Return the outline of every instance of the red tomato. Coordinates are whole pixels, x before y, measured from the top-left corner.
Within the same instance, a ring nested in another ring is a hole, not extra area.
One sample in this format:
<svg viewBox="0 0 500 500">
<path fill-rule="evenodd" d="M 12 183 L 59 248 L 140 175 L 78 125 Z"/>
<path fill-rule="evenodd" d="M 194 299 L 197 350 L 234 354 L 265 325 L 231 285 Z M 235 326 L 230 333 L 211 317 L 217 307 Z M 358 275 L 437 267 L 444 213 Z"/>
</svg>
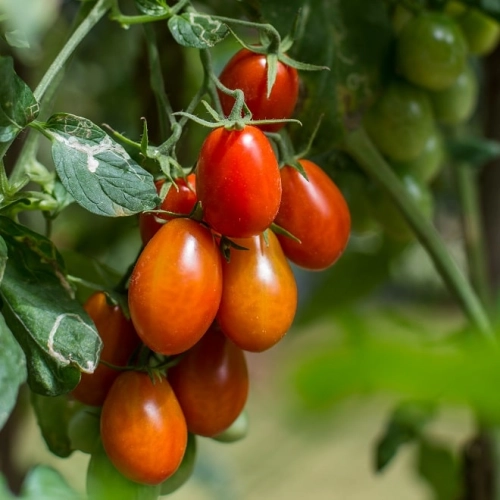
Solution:
<svg viewBox="0 0 500 500">
<path fill-rule="evenodd" d="M 100 359 L 117 366 L 125 366 L 131 356 L 141 343 L 131 322 L 125 318 L 119 306 L 109 304 L 104 292 L 97 292 L 90 296 L 84 305 L 86 311 L 94 322 L 103 343 L 103 347 Z M 99 406 L 103 403 L 108 391 L 120 372 L 100 364 L 92 374 L 82 373 L 80 382 L 76 388 L 72 391 L 72 395 L 78 400 L 86 405 Z"/>
<path fill-rule="evenodd" d="M 222 290 L 222 274 L 220 253 L 209 230 L 193 220 L 181 218 L 177 218 L 164 225 L 145 247 L 138 260 L 131 277 L 129 289 L 129 305 L 131 318 L 140 337 L 146 345 L 156 352 L 167 355 L 175 354 L 186 351 L 196 343 L 208 329 L 215 317 L 220 301 Z"/>
<path fill-rule="evenodd" d="M 312 270 L 320 270 L 331 266 L 340 256 L 347 244 L 349 238 L 351 221 L 348 206 L 340 190 L 320 167 L 310 161 L 304 159 L 299 161 L 306 172 L 308 180 L 295 169 L 287 165 L 281 169 L 281 175 L 283 192 L 281 206 L 275 222 L 298 238 L 301 244 L 288 237 L 277 235 L 285 254 L 291 261 L 300 266 Z"/>
<path fill-rule="evenodd" d="M 281 182 L 278 164 L 270 143 L 262 131 L 252 126 L 246 126 L 241 130 L 227 130 L 223 127 L 215 129 L 208 135 L 201 148 L 197 166 L 197 189 L 204 213 L 204 218 L 217 233 L 232 237 L 248 237 L 261 233 L 272 223 L 278 211 L 281 198 Z"/>
<path fill-rule="evenodd" d="M 180 362 L 168 371 L 168 379 L 178 399 L 186 420 L 189 431 L 196 434 L 209 437 L 219 434 L 228 428 L 234 422 L 241 412 L 247 400 L 249 382 L 246 361 L 243 351 L 226 338 L 219 328 L 214 324 L 196 345 L 192 348 L 181 358 Z"/>
<path fill-rule="evenodd" d="M 100 428 L 102 444 L 111 462 L 124 476 L 135 482 L 154 485 L 160 483 L 175 473 L 181 462 L 187 445 L 187 429 L 185 419 L 176 397 L 168 381 L 163 378 L 152 381 L 147 373 L 129 371 L 121 374 L 111 388 L 102 408 Z"/>
<path fill-rule="evenodd" d="M 194 207 L 197 200 L 195 187 L 196 179 L 195 174 L 190 174 L 187 178 L 187 182 L 181 178 L 175 180 L 176 186 L 172 185 L 168 191 L 162 203 L 158 208 L 162 210 L 188 215 Z M 170 221 L 173 217 L 166 214 L 141 213 L 139 216 L 139 227 L 142 241 L 144 246 L 164 224 L 162 221 Z M 165 181 L 165 179 L 155 182 L 158 194 Z"/>
<path fill-rule="evenodd" d="M 297 70 L 279 61 L 277 65 L 277 75 L 269 98 L 267 98 L 267 61 L 265 55 L 255 53 L 243 48 L 234 55 L 224 68 L 220 76 L 220 80 L 223 85 L 232 90 L 241 89 L 245 96 L 245 101 L 252 114 L 253 120 L 274 119 L 286 119 L 291 117 L 298 99 L 299 85 L 299 79 Z M 229 115 L 234 104 L 234 98 L 219 91 L 219 96 L 224 114 Z M 262 130 L 271 131 L 276 131 L 283 127 L 284 123 L 258 125 Z"/>
<path fill-rule="evenodd" d="M 266 244 L 262 235 L 244 239 L 233 239 L 234 242 L 249 250 L 232 249 L 230 262 L 223 261 L 223 291 L 217 319 L 222 330 L 236 345 L 245 350 L 255 352 L 263 351 L 271 347 L 281 339 L 291 326 L 297 306 L 297 288 L 293 274 L 274 233 L 269 232 L 268 236 L 269 244 Z"/>
</svg>

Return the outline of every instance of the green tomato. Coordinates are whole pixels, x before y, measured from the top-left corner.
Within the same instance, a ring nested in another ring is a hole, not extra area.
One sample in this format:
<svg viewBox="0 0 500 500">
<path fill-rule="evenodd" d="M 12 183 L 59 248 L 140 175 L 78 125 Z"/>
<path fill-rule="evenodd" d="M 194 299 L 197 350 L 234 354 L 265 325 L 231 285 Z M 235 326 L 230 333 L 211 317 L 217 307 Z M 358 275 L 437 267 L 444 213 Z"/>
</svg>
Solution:
<svg viewBox="0 0 500 500">
<path fill-rule="evenodd" d="M 470 65 L 466 65 L 452 86 L 442 91 L 434 92 L 429 93 L 433 107 L 436 120 L 441 123 L 447 125 L 457 125 L 466 121 L 471 117 L 476 108 L 478 97 L 478 83 L 476 75 L 474 71 Z"/>
<path fill-rule="evenodd" d="M 462 15 L 457 18 L 459 24 L 465 37 L 470 53 L 480 56 L 486 55 L 492 52 L 497 45 L 500 37 L 500 25 L 497 21 L 475 8 L 471 7 L 466 10 Z"/>
<path fill-rule="evenodd" d="M 436 128 L 434 132 L 429 137 L 420 155 L 415 159 L 408 162 L 393 162 L 392 165 L 394 169 L 401 177 L 405 175 L 410 175 L 422 183 L 430 183 L 436 177 L 444 163 L 445 157 L 445 148 L 443 136 L 440 131 Z"/>
<path fill-rule="evenodd" d="M 403 242 L 411 241 L 414 236 L 412 229 L 401 214 L 399 210 L 387 193 L 378 187 L 374 187 L 370 194 L 370 199 L 372 206 L 372 211 L 373 215 L 383 228 L 386 234 L 395 240 Z M 402 180 L 408 194 L 422 211 L 425 216 L 430 219 L 433 213 L 433 203 L 432 196 L 428 188 L 409 175 L 405 175 Z"/>
<path fill-rule="evenodd" d="M 393 12 L 391 16 L 391 23 L 394 33 L 399 34 L 402 29 L 413 16 L 413 13 L 402 5 L 400 4 L 395 4 Z"/>
<path fill-rule="evenodd" d="M 411 161 L 419 156 L 432 132 L 434 125 L 431 103 L 426 92 L 412 85 L 402 81 L 392 81 L 380 97 L 368 111 L 365 115 L 364 124 L 369 135 L 380 151 L 392 161 Z"/>
<path fill-rule="evenodd" d="M 398 67 L 404 77 L 414 84 L 430 90 L 442 90 L 452 85 L 463 69 L 466 61 L 467 49 L 467 44 L 460 28 L 454 20 L 445 14 L 434 12 L 423 12 L 407 22 L 401 31 L 397 43 L 397 61 Z"/>
<path fill-rule="evenodd" d="M 186 483 L 193 473 L 197 451 L 196 440 L 196 436 L 189 432 L 185 453 L 182 461 L 177 471 L 160 485 L 160 495 L 167 495 L 179 489 L 182 485 Z"/>
<path fill-rule="evenodd" d="M 93 452 L 99 441 L 100 435 L 100 408 L 86 406 L 81 409 L 72 416 L 68 425 L 68 436 L 73 448 L 89 454 Z"/>
<path fill-rule="evenodd" d="M 231 426 L 221 433 L 213 437 L 212 439 L 222 442 L 229 443 L 238 441 L 242 439 L 247 435 L 249 427 L 249 420 L 247 411 L 243 410 L 237 418 L 231 425 Z"/>
<path fill-rule="evenodd" d="M 160 493 L 160 485 L 152 485 L 140 484 L 132 481 L 123 476 L 114 466 L 110 461 L 100 441 L 99 444 L 93 452 L 88 466 L 86 483 L 87 489 L 88 500 L 134 500 L 138 499 L 145 500 L 157 500 Z M 129 451 L 133 454 L 133 449 Z"/>
</svg>

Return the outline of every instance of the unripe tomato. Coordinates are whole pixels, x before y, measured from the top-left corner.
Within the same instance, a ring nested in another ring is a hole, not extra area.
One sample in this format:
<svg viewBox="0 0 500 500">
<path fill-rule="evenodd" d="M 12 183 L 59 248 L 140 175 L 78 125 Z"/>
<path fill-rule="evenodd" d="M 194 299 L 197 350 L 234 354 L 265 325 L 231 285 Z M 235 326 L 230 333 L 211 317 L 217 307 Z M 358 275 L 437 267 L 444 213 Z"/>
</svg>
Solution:
<svg viewBox="0 0 500 500">
<path fill-rule="evenodd" d="M 217 435 L 212 437 L 215 440 L 224 443 L 230 443 L 238 441 L 244 438 L 248 433 L 249 423 L 248 412 L 244 409 L 233 423 L 226 430 L 221 433 Z"/>
<path fill-rule="evenodd" d="M 269 232 L 267 245 L 262 234 L 251 238 L 234 239 L 233 241 L 248 250 L 232 250 L 230 262 L 223 261 L 223 292 L 221 302 L 217 316 L 217 320 L 223 332 L 241 349 L 254 352 L 261 352 L 275 345 L 286 333 L 292 324 L 297 304 L 297 289 L 294 276 L 274 232 Z"/>
<path fill-rule="evenodd" d="M 242 411 L 247 399 L 249 382 L 246 362 L 244 352 L 225 337 L 218 327 L 214 324 L 196 345 L 184 354 L 180 362 L 168 371 L 168 379 L 176 395 L 185 417 L 189 432 L 208 437 L 219 434 L 229 427 Z"/>
<path fill-rule="evenodd" d="M 175 180 L 175 185 L 171 185 L 162 203 L 158 208 L 167 211 L 187 215 L 191 212 L 195 205 L 197 200 L 195 187 L 196 179 L 195 174 L 190 174 L 187 178 L 187 182 L 181 178 Z M 141 213 L 139 216 L 139 227 L 142 241 L 144 246 L 165 223 L 161 221 L 167 221 L 175 218 L 166 214 Z M 158 193 L 160 192 L 165 180 L 155 181 Z"/>
<path fill-rule="evenodd" d="M 298 98 L 299 86 L 299 79 L 297 70 L 279 61 L 277 63 L 277 72 L 276 79 L 269 97 L 267 99 L 267 62 L 266 55 L 258 54 L 245 49 L 240 49 L 227 64 L 220 75 L 220 80 L 223 85 L 232 90 L 241 89 L 244 94 L 246 103 L 251 112 L 253 120 L 274 119 L 285 119 L 290 118 L 293 112 Z M 229 115 L 235 102 L 234 98 L 218 90 L 223 112 Z M 283 127 L 284 123 L 269 124 L 257 125 L 261 129 L 267 131 L 276 131 Z"/>
<path fill-rule="evenodd" d="M 431 103 L 426 92 L 412 85 L 402 81 L 392 81 L 365 115 L 364 123 L 367 131 L 373 141 L 380 151 L 391 160 L 398 161 L 409 161 L 418 157 L 422 151 L 426 142 L 433 131 L 434 123 Z"/>
<path fill-rule="evenodd" d="M 127 478 L 118 471 L 111 462 L 105 452 L 101 442 L 99 442 L 97 447 L 93 452 L 90 459 L 87 471 L 86 485 L 88 498 L 90 500 L 109 500 L 128 499 L 157 500 L 160 493 L 160 485 L 154 485 L 140 484 Z"/>
<path fill-rule="evenodd" d="M 68 426 L 68 436 L 71 442 L 72 448 L 89 454 L 94 452 L 96 448 L 96 445 L 100 443 L 100 409 L 93 407 L 87 406 L 82 408 L 71 417 Z"/>
<path fill-rule="evenodd" d="M 215 317 L 221 299 L 222 283 L 221 256 L 210 231 L 195 221 L 189 219 L 177 218 L 164 225 L 145 247 L 138 260 L 131 276 L 128 298 L 131 318 L 140 337 L 146 345 L 156 352 L 167 355 L 177 354 L 185 351 L 194 345 L 208 329 Z"/>
<path fill-rule="evenodd" d="M 90 296 L 84 305 L 86 311 L 94 322 L 103 343 L 103 347 L 100 359 L 117 366 L 125 366 L 131 356 L 141 343 L 131 321 L 126 318 L 118 305 L 109 304 L 105 292 L 96 292 Z M 99 406 L 103 403 L 108 391 L 120 372 L 100 363 L 92 374 L 82 373 L 80 382 L 71 393 L 75 398 L 85 404 L 93 406 Z"/>
<path fill-rule="evenodd" d="M 280 172 L 282 181 L 282 202 L 275 222 L 299 239 L 300 243 L 286 236 L 276 235 L 287 258 L 299 266 L 312 270 L 320 270 L 331 266 L 340 256 L 347 244 L 350 232 L 350 216 L 349 209 L 341 192 L 327 174 L 316 164 L 308 160 L 302 159 L 300 163 L 307 174 L 308 180 L 295 168 L 288 166 L 283 167 Z"/>
<path fill-rule="evenodd" d="M 102 408 L 101 421 L 101 440 L 107 455 L 116 469 L 129 479 L 139 483 L 155 485 L 162 482 L 175 473 L 183 458 L 187 443 L 187 429 L 185 419 L 176 397 L 166 378 L 156 378 L 153 382 L 147 373 L 129 371 L 123 373 L 118 377 L 110 390 Z"/>
<path fill-rule="evenodd" d="M 196 436 L 192 433 L 188 433 L 188 437 L 186 449 L 184 456 L 180 465 L 176 472 L 174 474 L 161 484 L 160 495 L 168 495 L 179 489 L 182 485 L 186 483 L 193 474 L 197 452 Z"/>
<path fill-rule="evenodd" d="M 478 84 L 476 75 L 470 65 L 466 65 L 454 83 L 448 88 L 442 91 L 429 93 L 433 107 L 436 120 L 443 124 L 450 125 L 457 125 L 466 121 L 471 117 L 476 108 L 478 97 Z"/>
<path fill-rule="evenodd" d="M 464 13 L 456 18 L 458 22 L 466 40 L 469 52 L 475 55 L 482 56 L 489 54 L 496 48 L 500 38 L 500 24 L 494 19 L 474 7 L 466 8 Z"/>
<path fill-rule="evenodd" d="M 465 65 L 467 52 L 467 45 L 461 30 L 454 20 L 445 14 L 434 12 L 424 12 L 411 19 L 401 30 L 397 44 L 397 63 L 401 72 L 410 82 L 430 90 L 442 90 L 453 84 Z"/>
<path fill-rule="evenodd" d="M 202 146 L 197 165 L 197 191 L 204 213 L 204 219 L 216 232 L 229 237 L 247 237 L 261 233 L 272 223 L 278 211 L 281 198 L 281 182 L 278 164 L 270 143 L 262 131 L 252 126 L 246 126 L 241 130 L 227 130 L 223 127 L 213 130 L 207 137 Z"/>
</svg>

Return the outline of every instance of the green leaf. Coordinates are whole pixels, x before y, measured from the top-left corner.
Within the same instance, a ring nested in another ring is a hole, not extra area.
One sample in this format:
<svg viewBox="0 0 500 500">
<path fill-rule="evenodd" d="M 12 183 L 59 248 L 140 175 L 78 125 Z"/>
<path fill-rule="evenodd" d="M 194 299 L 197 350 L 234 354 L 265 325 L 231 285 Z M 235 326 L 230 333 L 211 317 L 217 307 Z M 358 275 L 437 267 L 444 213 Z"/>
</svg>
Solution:
<svg viewBox="0 0 500 500">
<path fill-rule="evenodd" d="M 224 39 L 229 33 L 228 27 L 223 23 L 207 15 L 190 12 L 184 14 L 171 17 L 168 22 L 168 26 L 174 39 L 178 43 L 183 46 L 201 49 L 211 48 Z"/>
<path fill-rule="evenodd" d="M 146 15 L 155 16 L 164 16 L 170 12 L 170 8 L 167 4 L 165 0 L 135 0 L 136 5 L 139 11 Z"/>
<path fill-rule="evenodd" d="M 5 32 L 5 39 L 11 47 L 24 48 L 30 48 L 30 45 L 24 33 L 20 30 L 15 29 L 15 30 Z"/>
<path fill-rule="evenodd" d="M 52 141 L 52 154 L 57 172 L 65 188 L 82 207 L 95 214 L 113 217 L 131 215 L 145 210 L 154 209 L 159 201 L 152 176 L 135 162 L 128 154 L 123 147 L 114 141 L 100 128 L 87 119 L 68 114 L 61 113 L 53 115 L 45 124 L 38 124 Z"/>
<path fill-rule="evenodd" d="M 455 500 L 462 497 L 461 486 L 462 481 L 460 464 L 457 458 L 450 449 L 438 443 L 426 439 L 422 439 L 419 444 L 417 463 L 418 473 L 429 485 L 432 489 L 434 493 L 434 500 Z"/>
<path fill-rule="evenodd" d="M 53 396 L 70 391 L 78 383 L 81 371 L 92 373 L 97 365 L 102 344 L 92 321 L 82 307 L 73 297 L 73 293 L 66 279 L 62 258 L 51 241 L 37 234 L 5 217 L 0 217 L 0 231 L 7 245 L 9 256 L 0 288 L 0 292 L 3 302 L 3 312 L 6 322 L 27 356 L 28 382 L 33 391 L 41 394 Z"/>
<path fill-rule="evenodd" d="M 84 500 L 82 495 L 72 489 L 58 471 L 50 467 L 42 465 L 38 465 L 29 472 L 23 484 L 21 492 L 21 498 L 25 500 Z"/>
<path fill-rule="evenodd" d="M 1 474 L 0 475 L 0 498 L 3 500 L 15 500 L 16 496 L 15 498 L 10 491 L 6 478 Z"/>
<path fill-rule="evenodd" d="M 449 154 L 455 162 L 465 162 L 469 163 L 473 166 L 478 168 L 482 167 L 486 163 L 496 158 L 500 157 L 500 142 L 491 140 L 481 137 L 466 136 L 461 138 L 453 139 L 448 140 L 446 145 Z"/>
<path fill-rule="evenodd" d="M 13 61 L 11 57 L 0 57 L 0 142 L 7 142 L 12 141 L 23 128 L 29 123 L 35 119 L 39 111 L 39 106 L 34 97 L 31 91 L 24 81 L 19 78 L 15 72 L 13 65 Z"/>
<path fill-rule="evenodd" d="M 16 402 L 20 385 L 24 383 L 26 379 L 26 361 L 22 350 L 7 326 L 2 315 L 0 315 L 0 429 L 2 428 L 10 414 Z"/>
</svg>

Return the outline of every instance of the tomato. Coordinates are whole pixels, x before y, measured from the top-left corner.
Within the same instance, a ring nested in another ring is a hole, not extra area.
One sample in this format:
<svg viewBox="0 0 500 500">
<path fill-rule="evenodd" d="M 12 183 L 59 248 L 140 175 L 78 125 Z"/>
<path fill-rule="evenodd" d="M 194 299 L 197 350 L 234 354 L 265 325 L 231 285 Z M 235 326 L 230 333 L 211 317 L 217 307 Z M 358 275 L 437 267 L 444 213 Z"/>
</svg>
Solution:
<svg viewBox="0 0 500 500">
<path fill-rule="evenodd" d="M 454 20 L 445 14 L 436 12 L 423 12 L 407 22 L 400 33 L 397 45 L 397 62 L 399 69 L 405 78 L 415 84 L 430 90 L 442 90 L 452 85 L 463 69 L 466 61 L 467 45 L 461 30 Z"/>
<path fill-rule="evenodd" d="M 267 62 L 266 55 L 254 53 L 246 49 L 242 49 L 234 55 L 224 68 L 220 76 L 220 80 L 223 85 L 232 90 L 241 89 L 244 94 L 246 103 L 251 112 L 253 120 L 274 119 L 286 119 L 291 117 L 298 99 L 299 87 L 299 79 L 297 70 L 279 61 L 277 63 L 277 72 L 276 79 L 269 97 L 267 99 Z M 223 112 L 228 116 L 231 111 L 236 99 L 218 90 Z M 264 131 L 276 131 L 283 127 L 284 123 L 257 125 Z"/>
<path fill-rule="evenodd" d="M 212 131 L 202 145 L 197 165 L 197 192 L 202 205 L 205 220 L 218 233 L 231 237 L 248 237 L 261 233 L 272 223 L 278 211 L 281 198 L 281 182 L 278 164 L 270 143 L 262 131 L 252 126 L 246 126 L 241 130 L 227 130 L 222 127 Z"/>
<path fill-rule="evenodd" d="M 120 499 L 125 500 L 131 499 L 152 500 L 157 500 L 160 493 L 160 485 L 154 485 L 140 484 L 127 478 L 116 469 L 109 459 L 100 441 L 97 448 L 92 454 L 88 465 L 86 483 L 88 500 L 116 500 Z"/>
<path fill-rule="evenodd" d="M 105 292 L 97 292 L 90 296 L 84 305 L 86 311 L 94 322 L 103 343 L 103 347 L 100 359 L 116 366 L 125 366 L 131 356 L 141 343 L 130 320 L 126 319 L 119 306 L 109 304 Z M 120 372 L 100 363 L 92 374 L 82 373 L 80 382 L 72 392 L 73 397 L 85 404 L 93 406 L 101 406 L 110 387 Z"/>
<path fill-rule="evenodd" d="M 68 426 L 68 434 L 72 447 L 85 453 L 91 453 L 95 450 L 96 446 L 99 442 L 100 432 L 100 409 L 90 406 L 82 408 L 71 417 Z"/>
<path fill-rule="evenodd" d="M 190 214 L 195 205 L 197 200 L 195 187 L 196 179 L 195 174 L 190 174 L 187 178 L 187 182 L 181 178 L 175 180 L 175 185 L 171 185 L 163 201 L 159 207 L 159 209 L 186 215 Z M 145 245 L 162 226 L 164 222 L 172 219 L 173 217 L 166 214 L 140 213 L 139 218 L 139 227 L 142 241 Z M 155 183 L 159 194 L 165 181 L 161 180 Z"/>
<path fill-rule="evenodd" d="M 247 411 L 243 410 L 234 422 L 226 430 L 219 434 L 213 437 L 214 440 L 225 443 L 229 443 L 238 441 L 242 439 L 247 436 L 249 425 L 249 420 Z"/>
<path fill-rule="evenodd" d="M 402 176 L 407 174 L 424 183 L 428 183 L 432 181 L 440 171 L 445 159 L 445 148 L 443 136 L 436 126 L 435 132 L 428 139 L 421 154 L 414 160 L 407 162 L 392 162 L 391 164 L 395 170 Z"/>
<path fill-rule="evenodd" d="M 419 156 L 434 128 L 434 123 L 431 103 L 426 92 L 406 82 L 396 80 L 391 82 L 378 99 L 365 115 L 364 124 L 367 131 L 373 141 L 380 151 L 391 160 L 398 161 L 411 161 Z"/>
<path fill-rule="evenodd" d="M 177 218 L 164 225 L 149 242 L 142 252 L 131 275 L 129 290 L 129 305 L 131 318 L 142 341 L 155 352 L 168 355 L 184 352 L 195 344 L 208 329 L 215 317 L 220 302 L 222 290 L 222 274 L 220 253 L 209 230 L 193 220 L 181 218 Z"/>
<path fill-rule="evenodd" d="M 183 355 L 179 363 L 169 370 L 167 377 L 178 399 L 186 420 L 189 431 L 196 434 L 209 437 L 219 434 L 229 427 L 242 411 L 247 399 L 249 382 L 246 361 L 243 351 L 225 337 L 218 327 L 214 324 L 196 345 Z"/>
<path fill-rule="evenodd" d="M 469 7 L 457 19 L 461 29 L 464 34 L 467 44 L 470 53 L 480 56 L 486 55 L 492 52 L 497 46 L 500 36 L 500 24 L 494 19 L 473 7 Z"/>
<path fill-rule="evenodd" d="M 193 433 L 188 433 L 187 447 L 182 461 L 178 469 L 174 474 L 161 484 L 160 495 L 167 495 L 174 492 L 187 482 L 187 481 L 193 474 L 197 452 L 196 437 Z"/>
<path fill-rule="evenodd" d="M 274 232 L 268 232 L 268 245 L 263 235 L 232 240 L 248 250 L 231 250 L 230 262 L 223 261 L 223 290 L 221 302 L 217 316 L 217 320 L 223 332 L 241 349 L 254 352 L 261 352 L 275 345 L 286 333 L 292 324 L 297 304 L 297 289 L 294 276 Z"/>
<path fill-rule="evenodd" d="M 287 258 L 299 266 L 312 270 L 320 270 L 331 266 L 340 256 L 347 244 L 350 232 L 350 215 L 348 206 L 341 192 L 327 174 L 316 164 L 308 160 L 302 159 L 300 163 L 307 174 L 308 180 L 297 170 L 289 166 L 281 168 L 282 192 L 282 202 L 275 222 L 299 239 L 300 243 L 286 236 L 276 235 Z"/>
<path fill-rule="evenodd" d="M 187 443 L 187 429 L 185 419 L 176 397 L 168 381 L 164 378 L 155 378 L 154 383 L 147 373 L 128 371 L 118 377 L 110 390 L 102 408 L 100 429 L 102 444 L 110 460 L 117 470 L 130 480 L 145 484 L 159 484 L 175 473 L 183 458 Z"/>
<path fill-rule="evenodd" d="M 470 65 L 466 65 L 452 86 L 442 91 L 429 93 L 433 107 L 436 120 L 443 124 L 450 125 L 457 125 L 466 121 L 471 117 L 476 108 L 478 97 L 478 84 L 476 75 Z"/>
</svg>

